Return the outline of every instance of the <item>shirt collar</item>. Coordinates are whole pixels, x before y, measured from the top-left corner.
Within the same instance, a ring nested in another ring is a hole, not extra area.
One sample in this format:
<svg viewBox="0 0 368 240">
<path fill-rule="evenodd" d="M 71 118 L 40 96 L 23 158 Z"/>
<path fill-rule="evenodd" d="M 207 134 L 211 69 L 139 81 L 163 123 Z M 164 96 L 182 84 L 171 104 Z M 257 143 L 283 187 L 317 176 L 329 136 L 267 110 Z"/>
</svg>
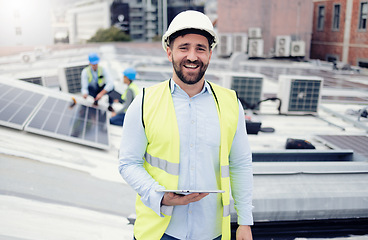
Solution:
<svg viewBox="0 0 368 240">
<path fill-rule="evenodd" d="M 210 94 L 212 94 L 212 91 L 210 86 L 208 82 L 205 80 L 204 86 L 200 93 L 198 94 L 206 93 L 206 92 Z M 177 88 L 181 89 L 179 88 L 181 87 L 177 84 L 171 79 L 170 80 L 170 89 L 172 94 L 176 89 Z"/>
</svg>

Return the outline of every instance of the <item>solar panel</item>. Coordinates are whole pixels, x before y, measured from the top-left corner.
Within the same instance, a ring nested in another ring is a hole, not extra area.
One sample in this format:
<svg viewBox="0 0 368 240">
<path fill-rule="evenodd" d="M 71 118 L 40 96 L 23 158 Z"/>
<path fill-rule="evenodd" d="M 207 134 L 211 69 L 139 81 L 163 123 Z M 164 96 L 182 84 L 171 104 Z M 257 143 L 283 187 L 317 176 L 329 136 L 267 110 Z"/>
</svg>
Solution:
<svg viewBox="0 0 368 240">
<path fill-rule="evenodd" d="M 27 124 L 24 130 L 31 132 L 81 144 L 103 149 L 107 149 L 109 146 L 108 123 L 107 115 L 105 110 L 98 109 L 93 107 L 77 104 L 73 107 L 70 106 L 72 102 L 52 97 L 47 97 L 47 98 Z"/>
<path fill-rule="evenodd" d="M 351 149 L 356 153 L 360 154 L 362 156 L 367 160 L 368 158 L 368 137 L 363 135 L 316 135 L 324 141 L 328 143 L 326 144 L 334 149 Z"/>
<path fill-rule="evenodd" d="M 42 78 L 40 75 L 39 77 L 35 77 L 23 78 L 18 79 L 24 81 L 35 84 L 42 86 L 43 86 L 43 83 Z"/>
<path fill-rule="evenodd" d="M 0 125 L 6 126 L 22 130 L 30 117 L 42 100 L 44 95 L 16 87 L 2 84 L 0 82 Z"/>
</svg>

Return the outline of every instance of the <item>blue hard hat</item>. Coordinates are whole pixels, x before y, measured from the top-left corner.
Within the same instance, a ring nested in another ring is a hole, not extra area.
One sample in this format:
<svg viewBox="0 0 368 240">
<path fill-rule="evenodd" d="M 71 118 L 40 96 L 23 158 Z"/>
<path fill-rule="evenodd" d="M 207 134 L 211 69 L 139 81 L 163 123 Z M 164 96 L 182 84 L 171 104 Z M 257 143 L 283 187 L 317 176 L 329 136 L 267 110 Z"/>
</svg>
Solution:
<svg viewBox="0 0 368 240">
<path fill-rule="evenodd" d="M 90 53 L 88 57 L 89 58 L 89 62 L 94 65 L 99 63 L 100 58 L 99 57 L 97 54 L 98 53 Z"/>
<path fill-rule="evenodd" d="M 132 68 L 126 68 L 128 69 L 124 70 L 123 75 L 127 77 L 128 79 L 132 81 L 135 80 L 136 76 L 136 70 Z"/>
</svg>

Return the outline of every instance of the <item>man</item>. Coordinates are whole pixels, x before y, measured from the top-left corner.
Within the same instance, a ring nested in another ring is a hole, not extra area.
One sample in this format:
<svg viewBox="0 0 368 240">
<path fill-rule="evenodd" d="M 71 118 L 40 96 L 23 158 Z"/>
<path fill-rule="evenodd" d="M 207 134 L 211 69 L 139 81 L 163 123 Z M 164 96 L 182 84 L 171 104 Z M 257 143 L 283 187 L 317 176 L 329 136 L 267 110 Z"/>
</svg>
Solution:
<svg viewBox="0 0 368 240">
<path fill-rule="evenodd" d="M 112 112 L 112 116 L 110 119 L 110 124 L 121 126 L 123 126 L 126 111 L 132 102 L 134 98 L 138 95 L 139 91 L 139 90 L 138 86 L 134 83 L 133 82 L 136 78 L 136 72 L 134 68 L 127 68 L 123 73 L 124 78 L 123 79 L 124 83 L 128 86 L 124 93 L 121 95 L 121 99 L 118 101 L 124 104 L 121 110 L 117 112 Z"/>
<path fill-rule="evenodd" d="M 114 86 L 113 82 L 108 73 L 105 69 L 98 65 L 100 59 L 97 53 L 90 53 L 88 57 L 89 61 L 89 66 L 83 69 L 81 75 L 81 90 L 82 94 L 85 99 L 90 95 L 94 98 L 94 106 L 98 106 L 98 101 L 107 93 L 109 97 L 109 105 L 108 110 L 113 112 L 112 104 L 114 99 L 111 93 L 113 92 Z"/>
<path fill-rule="evenodd" d="M 233 91 L 205 81 L 204 76 L 217 40 L 210 19 L 203 14 L 195 11 L 185 11 L 175 16 L 163 38 L 163 46 L 173 66 L 173 74 L 171 79 L 160 84 L 144 89 L 142 95 L 136 97 L 127 112 L 122 133 L 122 139 L 119 157 L 120 162 L 119 169 L 125 181 L 137 191 L 136 210 L 137 217 L 134 228 L 134 235 L 137 240 L 180 239 L 211 240 L 215 239 L 230 240 L 230 186 L 238 216 L 237 240 L 247 240 L 252 239 L 250 227 L 253 223 L 252 214 L 252 171 L 251 154 L 245 127 L 244 112 Z M 186 195 L 158 192 L 162 189 L 223 190 L 225 193 L 194 193 Z"/>
</svg>

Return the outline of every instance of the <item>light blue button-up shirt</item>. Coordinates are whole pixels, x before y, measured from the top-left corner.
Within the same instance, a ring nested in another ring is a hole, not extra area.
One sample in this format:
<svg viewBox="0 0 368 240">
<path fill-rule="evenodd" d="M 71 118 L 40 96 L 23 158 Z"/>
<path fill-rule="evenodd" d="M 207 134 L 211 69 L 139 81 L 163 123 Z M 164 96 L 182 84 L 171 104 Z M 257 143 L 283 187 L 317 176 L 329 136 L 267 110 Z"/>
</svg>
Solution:
<svg viewBox="0 0 368 240">
<path fill-rule="evenodd" d="M 128 109 L 124 122 L 119 158 L 120 164 L 119 169 L 122 176 L 139 194 L 143 203 L 162 217 L 162 213 L 173 215 L 166 231 L 167 234 L 180 239 L 206 240 L 215 238 L 221 235 L 221 225 L 222 215 L 220 194 L 210 194 L 201 200 L 197 202 L 182 206 L 169 207 L 160 205 L 163 194 L 154 191 L 162 188 L 143 168 L 143 157 L 147 144 L 147 140 L 141 120 L 141 112 L 142 96 L 138 95 Z M 201 92 L 190 98 L 174 81 L 170 81 L 171 91 L 178 123 L 180 142 L 180 167 L 178 189 L 209 190 L 220 189 L 220 166 L 219 159 L 220 137 L 220 126 L 215 101 L 208 83 L 206 82 Z M 253 225 L 252 210 L 252 174 L 251 153 L 246 133 L 243 108 L 239 102 L 239 119 L 237 129 L 232 146 L 229 159 L 230 163 L 231 188 L 238 216 L 238 223 L 242 225 Z"/>
<path fill-rule="evenodd" d="M 98 72 L 93 70 L 93 68 L 91 72 L 92 72 L 93 79 L 91 83 L 89 83 L 89 79 L 88 72 L 90 68 L 84 68 L 81 73 L 81 93 L 84 94 L 89 94 L 88 87 L 89 84 L 95 84 L 95 86 L 98 86 Z M 114 88 L 114 83 L 108 71 L 104 68 L 102 68 L 102 74 L 104 77 L 105 81 L 105 85 L 104 89 L 108 92 L 112 91 Z"/>
</svg>

